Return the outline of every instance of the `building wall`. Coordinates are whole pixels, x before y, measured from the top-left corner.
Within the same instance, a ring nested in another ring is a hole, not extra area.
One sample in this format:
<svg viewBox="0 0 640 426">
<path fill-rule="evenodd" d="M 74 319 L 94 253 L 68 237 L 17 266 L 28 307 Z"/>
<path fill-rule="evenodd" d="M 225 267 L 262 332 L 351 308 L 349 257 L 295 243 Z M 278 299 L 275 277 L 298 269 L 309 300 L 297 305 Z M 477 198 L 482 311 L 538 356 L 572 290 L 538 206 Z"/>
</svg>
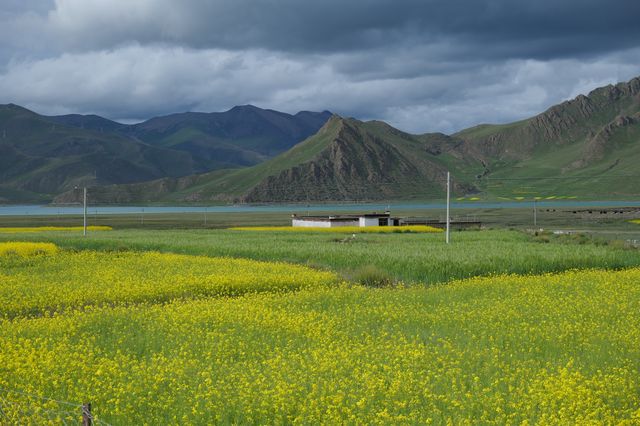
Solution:
<svg viewBox="0 0 640 426">
<path fill-rule="evenodd" d="M 314 221 L 310 220 L 292 219 L 292 226 L 295 227 L 318 227 L 327 228 L 331 227 L 331 223 L 328 221 Z"/>
<path fill-rule="evenodd" d="M 314 227 L 329 228 L 351 226 L 359 226 L 357 218 L 352 221 L 320 221 L 297 219 L 292 219 L 292 227 Z"/>
<path fill-rule="evenodd" d="M 358 219 L 354 219 L 353 221 L 335 221 L 331 222 L 331 227 L 355 227 L 359 226 L 359 224 Z"/>
<path fill-rule="evenodd" d="M 359 225 L 360 227 L 379 226 L 379 218 L 372 218 L 360 217 L 359 220 Z"/>
</svg>

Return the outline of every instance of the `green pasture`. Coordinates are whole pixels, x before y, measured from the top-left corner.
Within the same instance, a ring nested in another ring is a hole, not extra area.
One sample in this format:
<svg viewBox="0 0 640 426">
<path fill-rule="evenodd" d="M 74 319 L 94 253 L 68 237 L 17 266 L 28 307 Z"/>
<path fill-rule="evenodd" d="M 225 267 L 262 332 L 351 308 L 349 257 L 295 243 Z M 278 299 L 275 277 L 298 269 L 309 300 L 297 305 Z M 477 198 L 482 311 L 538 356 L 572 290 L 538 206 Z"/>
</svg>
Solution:
<svg viewBox="0 0 640 426">
<path fill-rule="evenodd" d="M 306 232 L 296 233 L 279 233 L 221 230 L 150 230 L 129 229 L 91 233 L 87 238 L 78 233 L 0 234 L 0 241 L 20 240 L 53 242 L 64 248 L 118 251 L 134 250 L 143 251 L 152 250 L 185 254 L 232 257 L 291 262 L 337 271 L 347 279 L 358 281 L 369 280 L 373 283 L 397 282 L 414 283 L 438 283 L 460 278 L 506 273 L 531 274 L 585 268 L 600 268 L 617 269 L 640 264 L 640 251 L 626 248 L 624 244 L 593 244 L 590 239 L 531 235 L 518 231 L 501 230 L 456 232 L 452 234 L 452 243 L 446 246 L 443 234 L 359 234 L 354 238 L 345 238 L 345 234 L 334 234 Z"/>
</svg>

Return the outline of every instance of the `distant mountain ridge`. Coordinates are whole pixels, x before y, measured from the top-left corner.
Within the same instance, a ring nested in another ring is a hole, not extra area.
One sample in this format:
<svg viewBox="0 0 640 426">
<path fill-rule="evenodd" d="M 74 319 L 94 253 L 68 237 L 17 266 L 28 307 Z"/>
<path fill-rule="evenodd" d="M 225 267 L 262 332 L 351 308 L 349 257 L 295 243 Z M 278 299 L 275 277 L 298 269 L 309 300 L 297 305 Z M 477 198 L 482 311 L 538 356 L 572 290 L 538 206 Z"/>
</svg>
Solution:
<svg viewBox="0 0 640 426">
<path fill-rule="evenodd" d="M 95 131 L 102 133 L 116 131 L 120 130 L 128 126 L 125 124 L 119 123 L 94 114 L 85 115 L 77 114 L 67 114 L 69 115 L 49 116 L 43 116 L 49 120 L 64 125 Z"/>
<path fill-rule="evenodd" d="M 532 188 L 540 188 L 549 194 L 591 195 L 628 197 L 634 194 L 640 194 L 640 181 L 629 177 L 637 175 L 640 158 L 640 77 L 636 77 L 628 82 L 605 86 L 552 107 L 537 116 L 511 124 L 479 126 L 451 135 L 464 142 L 456 148 L 461 154 L 480 160 L 485 167 L 484 175 L 496 181 L 504 178 L 501 188 L 490 189 L 486 184 L 479 186 L 483 191 L 498 194 L 508 194 L 514 191 L 519 179 L 530 179 L 529 183 Z M 556 183 L 548 177 L 557 177 Z"/>
<path fill-rule="evenodd" d="M 17 105 L 0 105 L 0 202 L 43 202 L 77 186 L 99 186 L 140 182 L 166 177 L 185 176 L 223 168 L 244 167 L 260 163 L 284 151 L 317 131 L 332 114 L 328 112 L 301 112 L 295 115 L 249 106 L 236 107 L 221 113 L 185 113 L 153 118 L 140 124 L 128 125 L 115 122 L 99 116 L 74 114 L 49 117 L 40 115 Z"/>
<path fill-rule="evenodd" d="M 147 121 L 126 128 L 125 133 L 147 143 L 192 153 L 197 158 L 243 166 L 256 164 L 285 151 L 314 133 L 326 122 L 331 115 L 328 111 L 317 113 L 305 111 L 292 115 L 268 109 L 263 109 L 250 105 L 235 107 L 223 113 L 206 113 L 188 112 L 153 118 Z M 215 167 L 207 167 L 209 171 Z"/>
<path fill-rule="evenodd" d="M 284 201 L 388 200 L 401 196 L 405 199 L 421 198 L 426 192 L 433 196 L 441 196 L 445 190 L 445 177 L 448 166 L 447 161 L 452 158 L 445 154 L 440 158 L 427 152 L 428 144 L 443 136 L 427 135 L 419 137 L 402 132 L 381 121 L 364 122 L 354 119 L 333 115 L 329 121 L 314 135 L 277 157 L 252 167 L 233 170 L 223 170 L 180 178 L 166 178 L 150 182 L 128 185 L 108 187 L 95 191 L 94 196 L 98 202 L 109 199 L 119 203 L 158 201 L 169 202 L 194 202 L 217 201 L 246 203 Z M 455 183 L 460 191 L 473 191 L 474 187 L 461 183 Z M 60 203 L 72 201 L 72 193 L 57 198 Z"/>
<path fill-rule="evenodd" d="M 168 175 L 177 176 L 193 173 L 197 170 L 188 154 L 172 151 L 138 142 L 114 132 L 101 132 L 62 124 L 15 105 L 0 106 L 0 200 L 17 201 L 45 201 L 53 195 L 80 185 L 97 184 L 126 183 L 153 179 Z"/>
<path fill-rule="evenodd" d="M 551 196 L 610 197 L 627 198 L 640 195 L 640 77 L 627 82 L 603 87 L 559 104 L 531 118 L 503 125 L 480 125 L 449 135 L 438 133 L 411 135 L 380 121 L 365 122 L 328 113 L 301 112 L 291 115 L 249 106 L 238 106 L 224 113 L 184 113 L 160 117 L 135 125 L 123 125 L 95 116 L 44 117 L 16 106 L 0 107 L 0 198 L 13 201 L 53 198 L 58 202 L 77 201 L 76 185 L 92 184 L 92 202 L 122 203 L 147 202 L 252 202 L 433 199 L 443 197 L 445 173 L 451 171 L 455 195 L 516 198 Z"/>
<path fill-rule="evenodd" d="M 444 175 L 448 169 L 453 174 L 454 190 L 458 195 L 497 197 L 574 196 L 627 197 L 640 194 L 639 166 L 640 162 L 640 77 L 627 82 L 604 87 L 552 107 L 535 117 L 504 125 L 479 125 L 452 135 L 437 133 L 410 135 L 379 121 L 366 122 L 334 116 L 314 135 L 273 159 L 248 168 L 215 172 L 181 178 L 169 178 L 133 185 L 111 187 L 104 193 L 120 202 L 158 201 L 171 202 L 198 201 L 254 202 L 418 199 L 438 198 L 444 195 Z"/>
<path fill-rule="evenodd" d="M 581 141 L 590 136 L 619 117 L 638 112 L 640 97 L 640 76 L 626 83 L 611 85 L 593 90 L 587 95 L 580 95 L 573 99 L 551 107 L 541 114 L 528 119 L 504 125 L 483 125 L 470 128 L 452 135 L 468 142 L 466 146 L 475 150 L 476 155 L 491 160 L 523 160 L 550 147 L 564 146 Z M 514 140 L 518 140 L 518 146 L 513 146 Z"/>
</svg>

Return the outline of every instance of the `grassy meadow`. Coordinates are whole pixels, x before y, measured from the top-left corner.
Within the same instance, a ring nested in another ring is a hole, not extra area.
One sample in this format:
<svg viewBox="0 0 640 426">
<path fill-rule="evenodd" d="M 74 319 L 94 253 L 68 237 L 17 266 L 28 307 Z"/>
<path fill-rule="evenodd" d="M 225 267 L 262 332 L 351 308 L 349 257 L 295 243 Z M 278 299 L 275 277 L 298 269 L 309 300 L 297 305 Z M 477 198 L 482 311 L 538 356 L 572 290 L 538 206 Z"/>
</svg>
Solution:
<svg viewBox="0 0 640 426">
<path fill-rule="evenodd" d="M 229 230 L 142 230 L 128 229 L 93 233 L 86 239 L 78 232 L 55 232 L 19 235 L 20 240 L 48 241 L 67 249 L 121 251 L 154 251 L 193 255 L 216 256 L 296 263 L 336 272 L 348 280 L 359 281 L 359 275 L 379 275 L 381 279 L 397 282 L 428 284 L 446 282 L 455 279 L 505 273 L 530 274 L 594 267 L 614 269 L 640 265 L 640 251 L 627 249 L 622 245 L 595 245 L 586 240 L 563 237 L 544 236 L 534 237 L 521 232 L 500 230 L 456 232 L 452 234 L 452 244 L 446 246 L 443 233 L 358 234 L 352 239 L 340 233 L 239 231 Z M 10 241 L 18 236 L 0 233 L 0 241 Z"/>
<path fill-rule="evenodd" d="M 357 234 L 355 238 L 338 233 L 219 230 L 112 230 L 81 235 L 79 231 L 0 234 L 0 287 L 0 424 L 71 424 L 79 421 L 79 403 L 91 401 L 98 424 L 367 424 L 637 424 L 640 420 L 640 251 L 618 244 L 594 244 L 590 239 L 502 230 L 453 232 L 451 245 L 445 245 L 443 233 Z"/>
<path fill-rule="evenodd" d="M 320 227 L 303 227 L 281 226 L 247 227 L 235 227 L 227 228 L 233 231 L 266 232 L 272 233 L 275 232 L 301 233 L 326 233 L 339 234 L 344 233 L 348 234 L 381 233 L 442 233 L 444 229 L 423 225 L 402 225 L 404 226 L 380 227 L 341 226 L 336 228 Z"/>
</svg>

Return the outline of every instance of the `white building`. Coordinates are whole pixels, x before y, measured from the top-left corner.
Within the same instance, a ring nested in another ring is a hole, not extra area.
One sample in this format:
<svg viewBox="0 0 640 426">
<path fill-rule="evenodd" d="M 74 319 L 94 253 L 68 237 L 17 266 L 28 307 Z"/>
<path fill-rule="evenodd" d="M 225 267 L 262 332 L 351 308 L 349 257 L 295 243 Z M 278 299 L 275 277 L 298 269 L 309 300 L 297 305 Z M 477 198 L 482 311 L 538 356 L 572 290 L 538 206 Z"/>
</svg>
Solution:
<svg viewBox="0 0 640 426">
<path fill-rule="evenodd" d="M 356 227 L 387 226 L 397 226 L 401 223 L 399 218 L 391 217 L 389 212 L 380 214 L 376 213 L 357 215 L 339 215 L 317 216 L 302 216 L 292 215 L 292 227 L 319 227 L 328 228 L 349 226 Z"/>
</svg>

